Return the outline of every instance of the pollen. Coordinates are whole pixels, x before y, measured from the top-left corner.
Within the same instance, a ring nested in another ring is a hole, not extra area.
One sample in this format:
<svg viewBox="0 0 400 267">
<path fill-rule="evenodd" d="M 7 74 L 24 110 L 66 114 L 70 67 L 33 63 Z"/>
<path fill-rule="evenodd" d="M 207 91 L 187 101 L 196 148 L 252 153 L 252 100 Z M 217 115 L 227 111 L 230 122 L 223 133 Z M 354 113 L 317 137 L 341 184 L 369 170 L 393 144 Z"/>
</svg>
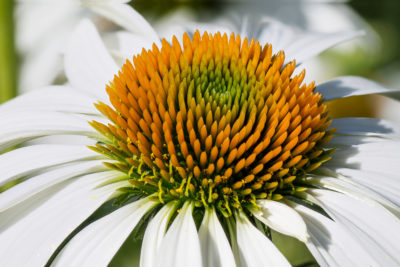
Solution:
<svg viewBox="0 0 400 267">
<path fill-rule="evenodd" d="M 331 122 L 321 94 L 314 92 L 315 84 L 304 84 L 305 70 L 294 76 L 296 65 L 295 60 L 286 64 L 283 50 L 273 55 L 270 43 L 263 46 L 253 39 L 249 40 L 234 34 L 200 34 L 197 30 L 192 37 L 184 33 L 181 44 L 175 36 L 170 43 L 163 39 L 161 49 L 156 45 L 127 61 L 106 88 L 112 107 L 100 102 L 95 105 L 111 122 L 107 125 L 94 121 L 90 124 L 106 138 L 92 148 L 114 160 L 105 164 L 126 173 L 132 186 L 147 194 L 157 194 L 162 202 L 177 199 L 192 199 L 199 206 L 213 205 L 229 217 L 231 210 L 256 199 L 278 199 L 304 189 L 298 179 L 317 168 L 328 159 L 331 151 L 321 147 L 331 139 L 334 130 L 327 130 Z"/>
</svg>

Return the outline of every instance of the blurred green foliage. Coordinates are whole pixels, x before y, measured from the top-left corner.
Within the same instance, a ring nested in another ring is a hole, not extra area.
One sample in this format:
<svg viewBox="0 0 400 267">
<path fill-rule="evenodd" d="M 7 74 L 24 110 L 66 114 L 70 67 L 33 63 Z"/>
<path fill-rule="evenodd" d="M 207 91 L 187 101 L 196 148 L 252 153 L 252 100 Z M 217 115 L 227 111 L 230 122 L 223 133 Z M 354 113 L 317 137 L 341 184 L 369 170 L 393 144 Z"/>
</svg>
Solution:
<svg viewBox="0 0 400 267">
<path fill-rule="evenodd" d="M 0 0 L 0 103 L 12 98 L 16 95 L 17 81 L 17 63 L 15 51 L 14 32 L 13 10 L 14 2 L 13 0 Z"/>
<path fill-rule="evenodd" d="M 362 18 L 366 19 L 369 24 L 375 29 L 382 39 L 382 45 L 383 43 L 382 51 L 379 62 L 379 66 L 374 67 L 381 67 L 388 64 L 394 63 L 398 63 L 400 59 L 400 50 L 398 49 L 400 44 L 400 1 L 396 0 L 381 0 L 377 1 L 371 0 L 354 0 L 349 2 L 350 6 L 355 9 Z"/>
<path fill-rule="evenodd" d="M 309 251 L 305 244 L 298 240 L 292 237 L 284 235 L 278 232 L 272 230 L 271 233 L 273 243 L 288 260 L 292 266 L 299 267 L 317 267 L 318 265 L 312 255 Z"/>
<path fill-rule="evenodd" d="M 378 1 L 370 0 L 353 0 L 348 2 L 348 5 L 354 9 L 372 28 L 377 34 L 381 41 L 381 46 L 373 54 L 371 51 L 360 49 L 345 53 L 339 53 L 334 50 L 328 50 L 322 54 L 322 59 L 336 67 L 337 75 L 355 75 L 369 78 L 387 85 L 388 76 L 394 73 L 400 73 L 400 0 L 382 0 Z M 352 97 L 328 102 L 330 108 L 331 116 L 335 118 L 347 116 L 348 117 L 376 117 L 379 107 L 376 103 L 380 97 L 372 95 L 370 96 L 364 96 Z M 400 85 L 393 85 L 396 87 L 400 87 Z"/>
<path fill-rule="evenodd" d="M 356 75 L 373 78 L 385 83 L 377 77 L 377 72 L 390 66 L 395 67 L 400 69 L 400 15 L 400 1 L 396 0 L 382 0 L 378 1 L 370 0 L 354 0 L 348 2 L 348 5 L 354 9 L 372 28 L 377 34 L 381 42 L 381 46 L 371 53 L 372 51 L 361 49 L 345 53 L 338 53 L 333 50 L 326 51 L 321 57 L 332 65 L 337 65 L 338 75 Z M 364 38 L 363 41 L 369 41 Z"/>
</svg>

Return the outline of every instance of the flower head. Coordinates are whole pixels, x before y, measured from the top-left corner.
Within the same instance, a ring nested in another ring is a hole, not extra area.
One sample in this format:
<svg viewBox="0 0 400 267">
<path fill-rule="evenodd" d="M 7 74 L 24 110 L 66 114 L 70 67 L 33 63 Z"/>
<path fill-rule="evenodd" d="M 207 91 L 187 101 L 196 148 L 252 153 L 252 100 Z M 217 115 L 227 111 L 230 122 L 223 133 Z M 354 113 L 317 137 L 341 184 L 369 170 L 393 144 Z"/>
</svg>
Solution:
<svg viewBox="0 0 400 267">
<path fill-rule="evenodd" d="M 105 136 L 104 143 L 98 143 L 93 149 L 117 161 L 107 165 L 131 176 L 130 182 L 134 188 L 147 195 L 156 194 L 162 203 L 174 200 L 191 200 L 199 207 L 212 207 L 228 218 L 235 209 L 243 209 L 242 205 L 257 205 L 255 201 L 261 199 L 281 199 L 283 195 L 305 189 L 295 181 L 315 169 L 328 159 L 332 150 L 321 148 L 332 136 L 332 130 L 326 130 L 331 122 L 320 94 L 314 92 L 314 84 L 302 84 L 305 72 L 292 77 L 296 61 L 284 65 L 284 52 L 273 55 L 271 45 L 267 44 L 263 47 L 253 39 L 244 38 L 243 43 L 239 35 L 216 34 L 211 36 L 205 32 L 202 36 L 197 30 L 192 39 L 185 33 L 182 48 L 175 37 L 171 45 L 164 40 L 161 49 L 154 45 L 152 50 L 144 51 L 133 59 L 134 65 L 128 60 L 106 90 L 114 108 L 102 103 L 97 104 L 97 109 L 114 123 L 107 125 L 94 121 L 90 124 Z"/>
<path fill-rule="evenodd" d="M 385 88 L 371 81 L 355 77 L 342 77 L 317 86 L 303 83 L 305 71 L 296 72 L 296 62 L 285 60 L 284 52 L 273 52 L 271 45 L 233 34 L 198 32 L 183 35 L 181 43 L 174 37 L 169 44 L 165 39 L 127 61 L 119 71 L 90 23 L 84 22 L 77 30 L 66 55 L 66 73 L 72 88 L 65 86 L 45 89 L 27 94 L 0 106 L 0 147 L 3 152 L 17 144 L 23 146 L 0 154 L 1 184 L 18 183 L 0 195 L 1 225 L 1 259 L 5 265 L 38 264 L 106 266 L 137 224 L 144 226 L 140 260 L 141 266 L 288 266 L 289 262 L 275 246 L 270 234 L 273 230 L 303 241 L 320 265 L 394 265 L 398 263 L 397 230 L 399 226 L 399 200 L 392 187 L 399 187 L 395 177 L 399 170 L 394 160 L 398 154 L 399 127 L 379 120 L 357 118 L 330 120 L 325 101 L 346 96 L 376 93 L 398 96 L 399 90 Z M 303 47 L 302 59 L 354 34 L 338 34 L 313 43 L 310 51 Z M 50 135 L 52 140 L 42 139 L 33 144 L 24 142 Z M 76 135 L 82 138 L 71 140 L 63 135 Z M 308 42 L 292 43 L 292 56 L 295 47 Z M 109 100 L 102 94 L 105 86 Z"/>
</svg>

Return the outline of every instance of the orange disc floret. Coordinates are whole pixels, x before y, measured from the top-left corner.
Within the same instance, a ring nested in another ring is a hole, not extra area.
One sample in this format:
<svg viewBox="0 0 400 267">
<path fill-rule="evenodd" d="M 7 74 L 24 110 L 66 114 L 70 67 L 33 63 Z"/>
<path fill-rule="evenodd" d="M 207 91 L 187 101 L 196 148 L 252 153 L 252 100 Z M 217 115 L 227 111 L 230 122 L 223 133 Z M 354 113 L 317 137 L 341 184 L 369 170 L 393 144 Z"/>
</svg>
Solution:
<svg viewBox="0 0 400 267">
<path fill-rule="evenodd" d="M 298 178 L 313 170 L 329 159 L 330 150 L 323 149 L 322 145 L 331 139 L 333 131 L 327 131 L 330 122 L 327 109 L 319 93 L 314 92 L 314 83 L 307 85 L 303 83 L 305 71 L 293 76 L 296 65 L 295 60 L 285 65 L 285 57 L 282 51 L 272 56 L 272 45 L 261 46 L 258 41 L 243 39 L 238 35 L 217 34 L 209 35 L 206 31 L 202 36 L 197 30 L 192 38 L 184 33 L 182 46 L 174 36 L 171 44 L 164 40 L 160 49 L 155 44 L 151 50 L 143 50 L 141 54 L 133 57 L 132 61 L 128 60 L 106 89 L 113 107 L 100 102 L 96 106 L 112 123 L 105 125 L 94 121 L 91 125 L 104 135 L 106 140 L 92 148 L 118 161 L 107 165 L 127 173 L 133 186 L 149 194 L 158 192 L 159 198 L 191 198 L 204 205 L 215 205 L 220 208 L 239 207 L 244 201 L 259 198 L 277 199 L 295 192 Z"/>
</svg>

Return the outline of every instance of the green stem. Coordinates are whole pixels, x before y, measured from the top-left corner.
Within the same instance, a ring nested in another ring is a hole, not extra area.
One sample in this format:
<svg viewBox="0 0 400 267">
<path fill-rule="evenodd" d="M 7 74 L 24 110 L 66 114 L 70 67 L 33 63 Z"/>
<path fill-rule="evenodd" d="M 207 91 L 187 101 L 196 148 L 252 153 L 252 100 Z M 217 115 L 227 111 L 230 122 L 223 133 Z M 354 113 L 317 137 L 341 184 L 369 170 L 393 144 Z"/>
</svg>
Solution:
<svg viewBox="0 0 400 267">
<path fill-rule="evenodd" d="M 0 3 L 0 103 L 1 103 L 12 98 L 16 95 L 17 82 L 16 69 L 17 60 L 14 43 L 14 20 L 13 16 L 14 0 L 1 0 Z"/>
</svg>

